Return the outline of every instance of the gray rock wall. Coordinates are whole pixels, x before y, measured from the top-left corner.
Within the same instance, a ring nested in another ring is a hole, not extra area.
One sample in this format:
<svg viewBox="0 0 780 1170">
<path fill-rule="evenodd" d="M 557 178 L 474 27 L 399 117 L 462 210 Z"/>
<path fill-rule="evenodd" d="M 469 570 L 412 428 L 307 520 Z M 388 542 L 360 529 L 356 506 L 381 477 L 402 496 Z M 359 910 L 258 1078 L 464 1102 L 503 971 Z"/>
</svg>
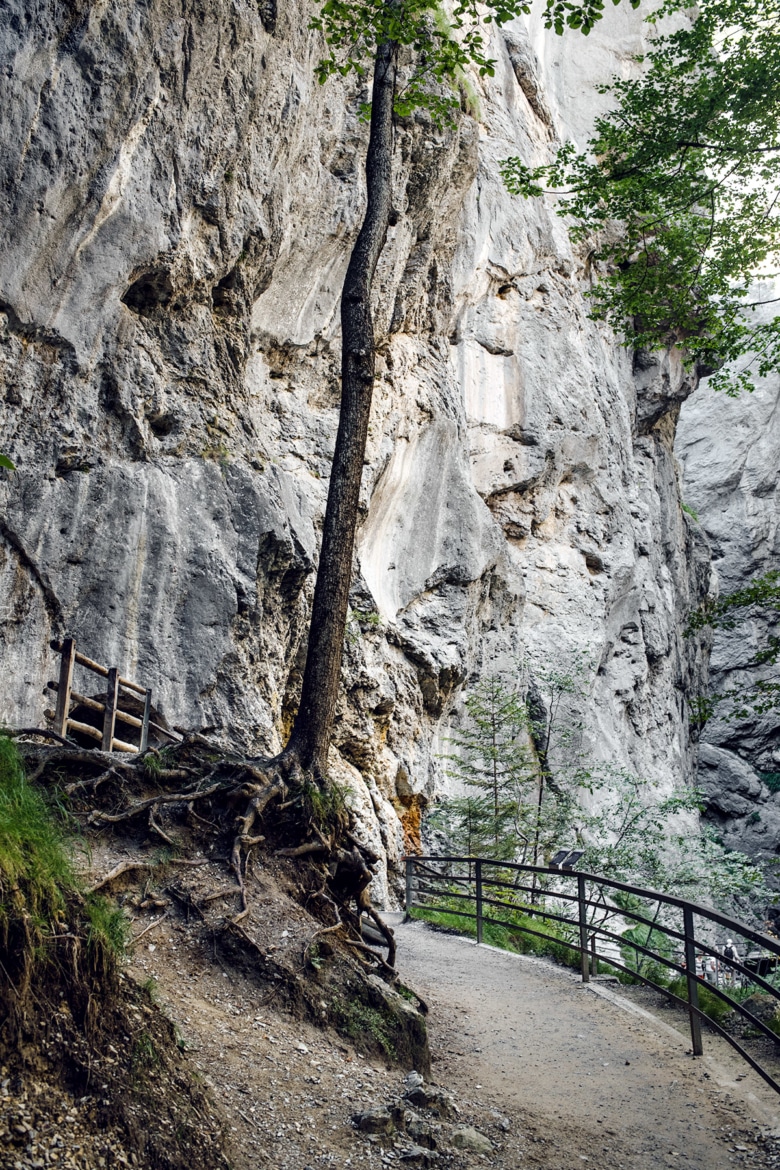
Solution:
<svg viewBox="0 0 780 1170">
<path fill-rule="evenodd" d="M 176 725 L 210 726 L 258 751 L 280 747 L 294 707 L 338 405 L 338 292 L 363 206 L 361 163 L 366 138 L 356 85 L 312 79 L 318 48 L 304 5 L 189 3 L 41 4 L 32 24 L 25 5 L 11 0 L 0 19 L 3 108 L 13 111 L 0 155 L 0 370 L 4 395 L 0 446 L 19 468 L 0 475 L 0 719 L 19 725 L 41 721 L 54 662 L 48 639 L 71 632 L 87 653 L 151 684 L 163 713 Z M 488 668 L 511 676 L 588 652 L 595 672 L 583 710 L 586 750 L 670 787 L 689 778 L 692 765 L 685 698 L 702 673 L 699 647 L 681 638 L 680 617 L 709 587 L 709 551 L 699 529 L 681 510 L 672 444 L 679 405 L 692 388 L 673 354 L 660 363 L 634 359 L 586 315 L 587 255 L 573 250 L 552 207 L 507 196 L 497 166 L 511 152 L 542 161 L 559 138 L 583 137 L 600 99 L 591 88 L 640 46 L 638 16 L 620 9 L 586 41 L 572 33 L 558 42 L 532 21 L 494 33 L 495 79 L 478 84 L 456 132 L 436 133 L 420 119 L 399 124 L 396 139 L 397 226 L 390 230 L 377 281 L 379 372 L 364 480 L 363 511 L 332 766 L 351 786 L 368 835 L 395 868 L 424 796 L 443 783 L 439 751 L 469 681 Z"/>
<path fill-rule="evenodd" d="M 733 400 L 714 393 L 705 381 L 682 409 L 676 444 L 685 501 L 696 513 L 713 551 L 714 588 L 726 595 L 742 587 L 752 579 L 780 566 L 780 378 L 772 376 L 758 379 L 753 393 Z M 780 778 L 780 721 L 777 711 L 741 719 L 727 717 L 735 705 L 727 701 L 716 708 L 716 716 L 704 727 L 698 761 L 698 780 L 708 797 L 707 817 L 717 828 L 726 843 L 764 861 L 772 861 L 780 849 L 780 794 L 772 781 Z M 709 685 L 712 693 L 748 692 L 758 678 L 777 679 L 777 667 L 755 665 L 755 656 L 771 633 L 780 634 L 780 629 L 767 615 L 743 614 L 733 630 L 716 630 L 712 648 Z M 760 313 L 772 314 L 778 287 L 769 283 L 756 287 L 756 298 L 771 302 Z M 772 868 L 767 871 L 774 885 L 778 880 Z"/>
</svg>

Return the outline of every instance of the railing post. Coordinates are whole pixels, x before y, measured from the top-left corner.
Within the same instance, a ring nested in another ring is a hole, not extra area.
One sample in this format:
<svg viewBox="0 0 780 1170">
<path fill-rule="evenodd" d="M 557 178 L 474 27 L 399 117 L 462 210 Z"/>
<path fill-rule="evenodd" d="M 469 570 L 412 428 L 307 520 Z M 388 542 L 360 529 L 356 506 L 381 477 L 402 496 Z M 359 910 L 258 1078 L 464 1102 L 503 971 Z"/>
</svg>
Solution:
<svg viewBox="0 0 780 1170">
<path fill-rule="evenodd" d="M 117 668 L 110 668 L 108 672 L 108 680 L 102 734 L 102 751 L 112 752 L 113 745 L 118 694 L 118 683 L 119 677 Z"/>
<path fill-rule="evenodd" d="M 476 905 L 476 921 L 477 943 L 482 944 L 483 926 L 482 915 L 483 911 L 482 902 L 483 895 L 482 888 L 482 860 L 475 860 Z"/>
<path fill-rule="evenodd" d="M 413 903 L 413 858 L 407 855 L 405 866 L 405 912 L 408 917 Z"/>
<path fill-rule="evenodd" d="M 596 946 L 596 934 L 592 933 L 590 940 L 591 960 L 591 975 L 594 979 L 598 973 L 598 960 Z"/>
<path fill-rule="evenodd" d="M 145 696 L 139 744 L 139 752 L 146 752 L 148 745 L 148 736 L 151 705 L 151 690 L 147 689 Z"/>
<path fill-rule="evenodd" d="M 683 909 L 686 969 L 692 1049 L 694 1056 L 701 1056 L 703 1052 L 700 1018 L 698 1014 L 698 984 L 696 978 L 695 940 L 693 914 L 692 908 L 686 905 Z"/>
<path fill-rule="evenodd" d="M 585 878 L 579 874 L 577 879 L 578 887 L 578 897 L 581 967 L 582 982 L 588 983 L 590 979 L 589 970 L 586 893 Z"/>
<path fill-rule="evenodd" d="M 63 737 L 67 737 L 67 726 L 76 650 L 74 638 L 66 638 L 63 643 L 61 650 L 61 662 L 54 725 L 55 732 Z"/>
</svg>

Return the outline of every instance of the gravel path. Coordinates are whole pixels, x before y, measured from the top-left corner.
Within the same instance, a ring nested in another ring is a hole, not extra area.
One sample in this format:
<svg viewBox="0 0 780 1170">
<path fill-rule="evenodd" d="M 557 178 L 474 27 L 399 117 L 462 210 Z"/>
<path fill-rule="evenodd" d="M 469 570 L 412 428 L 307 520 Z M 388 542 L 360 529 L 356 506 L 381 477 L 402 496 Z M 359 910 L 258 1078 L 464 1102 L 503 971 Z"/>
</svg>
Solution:
<svg viewBox="0 0 780 1170">
<path fill-rule="evenodd" d="M 684 1165 L 697 1170 L 713 1170 L 742 1163 L 755 1169 L 780 1165 L 780 1101 L 720 1039 L 705 1035 L 706 1056 L 695 1061 L 687 1052 L 686 1037 L 629 1002 L 614 989 L 584 987 L 575 974 L 541 960 L 477 946 L 470 940 L 434 931 L 420 923 L 397 923 L 398 966 L 403 978 L 428 999 L 435 1079 L 471 1103 L 507 1114 L 528 1137 L 522 1152 L 525 1162 L 558 1170 L 590 1165 L 641 1170 Z"/>
</svg>

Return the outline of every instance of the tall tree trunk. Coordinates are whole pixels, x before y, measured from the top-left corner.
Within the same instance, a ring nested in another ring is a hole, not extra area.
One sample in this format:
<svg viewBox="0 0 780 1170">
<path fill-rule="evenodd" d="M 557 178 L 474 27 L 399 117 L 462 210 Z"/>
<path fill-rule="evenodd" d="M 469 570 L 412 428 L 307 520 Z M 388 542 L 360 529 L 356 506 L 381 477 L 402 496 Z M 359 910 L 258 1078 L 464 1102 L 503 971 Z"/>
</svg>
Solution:
<svg viewBox="0 0 780 1170">
<path fill-rule="evenodd" d="M 314 595 L 300 705 L 285 754 L 293 757 L 304 767 L 324 776 L 339 689 L 360 489 L 374 381 L 375 362 L 371 294 L 373 278 L 385 239 L 392 205 L 392 126 L 397 54 L 395 43 L 380 44 L 375 55 L 369 143 L 366 160 L 367 204 L 365 219 L 353 249 L 344 283 L 341 304 L 342 346 L 342 393 L 339 423 L 329 487 L 318 571 Z"/>
</svg>

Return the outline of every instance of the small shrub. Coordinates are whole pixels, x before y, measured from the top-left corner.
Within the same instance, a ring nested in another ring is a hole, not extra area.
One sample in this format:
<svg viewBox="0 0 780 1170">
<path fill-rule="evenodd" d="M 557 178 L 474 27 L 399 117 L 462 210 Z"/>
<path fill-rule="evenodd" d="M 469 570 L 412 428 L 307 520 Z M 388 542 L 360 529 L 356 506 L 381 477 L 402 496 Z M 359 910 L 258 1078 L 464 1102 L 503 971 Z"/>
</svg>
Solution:
<svg viewBox="0 0 780 1170">
<path fill-rule="evenodd" d="M 700 985 L 698 991 L 698 1001 L 701 1012 L 710 1019 L 721 1025 L 733 1009 L 723 1000 Z M 688 1003 L 688 993 L 687 978 L 681 976 L 669 982 L 668 991 Z M 729 991 L 733 998 L 739 998 L 733 992 Z"/>
<path fill-rule="evenodd" d="M 129 935 L 129 922 L 123 910 L 101 895 L 89 895 L 84 905 L 88 922 L 87 939 L 88 949 L 99 950 L 116 958 L 124 957 Z"/>
<path fill-rule="evenodd" d="M 148 1032 L 144 1031 L 136 1038 L 133 1048 L 131 1061 L 133 1078 L 136 1082 L 159 1064 L 160 1058 L 152 1037 Z"/>
</svg>

